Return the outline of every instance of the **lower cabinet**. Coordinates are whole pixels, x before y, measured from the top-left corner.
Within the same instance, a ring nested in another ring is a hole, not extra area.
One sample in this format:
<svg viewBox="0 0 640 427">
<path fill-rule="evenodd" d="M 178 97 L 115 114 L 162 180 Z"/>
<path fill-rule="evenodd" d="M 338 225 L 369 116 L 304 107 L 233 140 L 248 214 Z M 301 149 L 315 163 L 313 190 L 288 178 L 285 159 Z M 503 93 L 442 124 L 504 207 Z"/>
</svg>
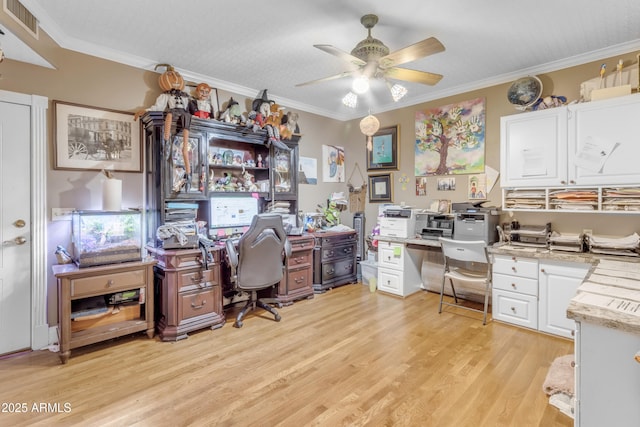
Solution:
<svg viewBox="0 0 640 427">
<path fill-rule="evenodd" d="M 517 256 L 493 255 L 493 281 L 492 304 L 493 319 L 569 338 L 574 336 L 575 322 L 567 317 L 566 311 L 570 301 L 575 295 L 577 290 L 589 271 L 589 264 L 549 260 L 541 260 Z"/>
<path fill-rule="evenodd" d="M 423 254 L 420 250 L 416 250 L 408 249 L 404 244 L 378 240 L 378 275 L 377 282 L 378 290 L 384 292 L 404 297 L 419 291 L 422 286 L 421 270 Z"/>
<path fill-rule="evenodd" d="M 353 231 L 336 232 L 329 231 L 314 233 L 315 239 L 315 245 L 313 253 L 313 286 L 314 292 L 322 293 L 334 287 L 346 284 L 357 282 L 357 265 L 356 261 L 357 249 L 357 233 Z"/>
<path fill-rule="evenodd" d="M 158 263 L 155 268 L 156 324 L 157 332 L 163 341 L 175 341 L 186 338 L 188 332 L 208 327 L 215 330 L 225 324 L 225 318 L 222 305 L 222 293 L 220 275 L 220 262 L 221 250 L 214 249 L 207 253 L 209 259 L 204 260 L 202 251 L 189 249 L 169 250 L 148 247 L 149 252 L 157 259 Z"/>
<path fill-rule="evenodd" d="M 575 320 L 567 318 L 566 311 L 571 299 L 576 295 L 577 289 L 581 284 L 589 271 L 589 265 L 581 263 L 569 263 L 565 262 L 559 263 L 545 260 L 539 263 L 540 270 L 539 275 L 539 309 L 538 330 L 570 338 L 574 337 L 575 325 Z"/>
</svg>

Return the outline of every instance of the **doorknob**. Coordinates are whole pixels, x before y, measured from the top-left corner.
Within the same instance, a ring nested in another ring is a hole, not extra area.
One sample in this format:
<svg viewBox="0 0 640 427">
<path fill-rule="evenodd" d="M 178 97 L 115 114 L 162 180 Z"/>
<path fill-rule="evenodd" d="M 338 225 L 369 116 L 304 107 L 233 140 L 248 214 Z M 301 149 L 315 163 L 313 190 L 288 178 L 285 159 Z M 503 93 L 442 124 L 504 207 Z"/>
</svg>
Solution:
<svg viewBox="0 0 640 427">
<path fill-rule="evenodd" d="M 14 226 L 18 228 L 23 228 L 26 224 L 25 220 L 19 219 L 14 222 Z"/>
<path fill-rule="evenodd" d="M 22 236 L 19 236 L 12 240 L 3 241 L 2 245 L 4 246 L 8 246 L 13 244 L 18 245 L 22 245 L 27 242 L 27 239 L 26 238 Z"/>
</svg>

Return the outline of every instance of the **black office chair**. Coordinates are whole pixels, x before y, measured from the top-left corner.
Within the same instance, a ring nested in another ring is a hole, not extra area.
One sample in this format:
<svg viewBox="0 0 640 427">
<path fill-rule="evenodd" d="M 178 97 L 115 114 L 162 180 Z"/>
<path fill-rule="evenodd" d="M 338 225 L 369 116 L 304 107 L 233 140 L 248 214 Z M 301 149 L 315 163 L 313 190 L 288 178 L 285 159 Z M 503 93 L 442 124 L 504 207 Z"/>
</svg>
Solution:
<svg viewBox="0 0 640 427">
<path fill-rule="evenodd" d="M 261 214 L 254 216 L 251 226 L 240 238 L 237 243 L 231 240 L 227 240 L 226 245 L 227 254 L 231 270 L 231 279 L 235 285 L 235 289 L 250 292 L 250 297 L 246 304 L 237 316 L 233 327 L 241 328 L 243 324 L 242 320 L 248 311 L 260 307 L 272 313 L 278 322 L 281 318 L 279 313 L 265 301 L 257 297 L 257 291 L 272 287 L 280 282 L 283 277 L 287 259 L 291 254 L 291 246 L 284 229 L 281 215 L 275 214 Z"/>
</svg>

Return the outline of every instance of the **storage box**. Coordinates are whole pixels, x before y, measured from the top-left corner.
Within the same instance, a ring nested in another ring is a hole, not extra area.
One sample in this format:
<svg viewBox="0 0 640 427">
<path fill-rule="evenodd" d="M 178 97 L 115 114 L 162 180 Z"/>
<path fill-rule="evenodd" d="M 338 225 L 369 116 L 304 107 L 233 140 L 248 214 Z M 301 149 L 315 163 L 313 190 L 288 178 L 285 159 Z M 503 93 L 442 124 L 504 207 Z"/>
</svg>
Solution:
<svg viewBox="0 0 640 427">
<path fill-rule="evenodd" d="M 77 317 L 71 321 L 71 331 L 76 332 L 95 327 L 112 324 L 125 321 L 139 320 L 143 320 L 144 318 L 142 314 L 143 305 L 137 304 L 132 304 L 128 305 L 109 306 L 106 312 L 92 315 Z"/>
<path fill-rule="evenodd" d="M 78 267 L 83 267 L 142 260 L 141 213 L 136 211 L 76 211 L 72 215 L 72 256 Z"/>
<path fill-rule="evenodd" d="M 367 261 L 361 261 L 360 263 L 362 275 L 362 282 L 364 285 L 368 285 L 371 278 L 377 278 L 378 265 L 377 262 Z"/>
</svg>

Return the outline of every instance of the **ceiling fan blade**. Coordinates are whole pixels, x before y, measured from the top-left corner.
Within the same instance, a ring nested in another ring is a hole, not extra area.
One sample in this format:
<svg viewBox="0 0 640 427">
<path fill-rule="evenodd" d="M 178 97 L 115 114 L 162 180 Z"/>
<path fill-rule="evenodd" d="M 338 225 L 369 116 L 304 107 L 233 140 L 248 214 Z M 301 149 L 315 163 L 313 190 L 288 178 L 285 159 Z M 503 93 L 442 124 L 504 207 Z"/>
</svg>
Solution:
<svg viewBox="0 0 640 427">
<path fill-rule="evenodd" d="M 315 45 L 313 46 L 325 52 L 335 56 L 343 60 L 356 66 L 362 66 L 366 64 L 366 62 L 354 56 L 331 45 Z"/>
<path fill-rule="evenodd" d="M 337 79 L 350 76 L 354 74 L 358 70 L 353 70 L 355 71 L 347 71 L 331 76 L 298 84 L 294 85 L 297 87 L 309 85 L 326 81 L 334 80 Z"/>
<path fill-rule="evenodd" d="M 429 38 L 391 53 L 379 59 L 379 66 L 384 69 L 410 62 L 422 58 L 426 56 L 444 51 L 446 49 L 439 40 L 434 37 Z"/>
<path fill-rule="evenodd" d="M 384 72 L 385 76 L 394 79 L 406 81 L 419 83 L 429 85 L 434 85 L 442 79 L 443 75 L 420 71 L 418 71 L 404 68 L 394 67 L 385 70 Z"/>
</svg>

